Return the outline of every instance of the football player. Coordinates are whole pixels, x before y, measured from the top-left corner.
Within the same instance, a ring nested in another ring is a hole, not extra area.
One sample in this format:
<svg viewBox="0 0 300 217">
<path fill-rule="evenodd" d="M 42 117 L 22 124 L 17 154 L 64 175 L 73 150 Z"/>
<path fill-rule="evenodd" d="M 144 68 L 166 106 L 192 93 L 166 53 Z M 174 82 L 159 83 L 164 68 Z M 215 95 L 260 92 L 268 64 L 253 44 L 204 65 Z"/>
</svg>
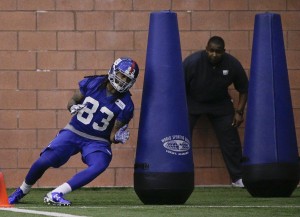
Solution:
<svg viewBox="0 0 300 217">
<path fill-rule="evenodd" d="M 129 132 L 127 128 L 129 121 L 133 118 L 134 107 L 129 90 L 134 84 L 139 73 L 139 68 L 137 63 L 133 60 L 129 58 L 118 58 L 112 65 L 107 75 L 97 76 L 88 76 L 79 82 L 79 87 L 69 101 L 67 106 L 72 116 L 71 121 L 58 134 L 41 153 L 39 158 L 33 164 L 27 174 L 21 186 L 14 191 L 8 198 L 10 204 L 17 204 L 24 196 L 28 194 L 31 188 L 42 176 L 49 167 L 58 168 L 65 164 L 72 156 L 80 152 L 82 156 L 82 160 L 87 166 L 87 168 L 76 174 L 69 180 L 45 195 L 44 202 L 49 205 L 66 206 L 70 206 L 71 202 L 65 199 L 64 195 L 86 185 L 92 181 L 104 171 L 110 164 L 112 157 L 111 143 L 125 143 L 129 137 Z"/>
</svg>

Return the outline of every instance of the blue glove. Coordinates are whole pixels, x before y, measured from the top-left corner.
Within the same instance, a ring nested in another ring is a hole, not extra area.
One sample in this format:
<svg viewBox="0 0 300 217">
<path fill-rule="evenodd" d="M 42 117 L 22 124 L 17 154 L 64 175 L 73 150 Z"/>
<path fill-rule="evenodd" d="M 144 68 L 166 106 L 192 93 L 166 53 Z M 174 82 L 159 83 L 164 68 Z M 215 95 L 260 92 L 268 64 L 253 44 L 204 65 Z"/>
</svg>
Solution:
<svg viewBox="0 0 300 217">
<path fill-rule="evenodd" d="M 129 135 L 130 135 L 128 128 L 127 130 L 128 125 L 127 124 L 125 125 L 118 130 L 115 135 L 114 138 L 116 142 L 121 142 L 123 144 L 129 139 Z"/>
<path fill-rule="evenodd" d="M 84 104 L 77 104 L 72 106 L 71 105 L 70 111 L 72 115 L 76 114 L 82 109 L 87 106 Z"/>
</svg>

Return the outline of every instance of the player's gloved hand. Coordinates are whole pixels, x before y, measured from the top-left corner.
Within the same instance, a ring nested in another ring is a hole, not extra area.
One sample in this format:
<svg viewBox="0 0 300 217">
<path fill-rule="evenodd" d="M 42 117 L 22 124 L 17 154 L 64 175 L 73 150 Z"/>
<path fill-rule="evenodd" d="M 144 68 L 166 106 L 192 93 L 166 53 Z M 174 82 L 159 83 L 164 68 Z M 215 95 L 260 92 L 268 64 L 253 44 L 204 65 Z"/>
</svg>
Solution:
<svg viewBox="0 0 300 217">
<path fill-rule="evenodd" d="M 71 105 L 70 111 L 72 115 L 76 114 L 82 109 L 87 106 L 84 104 L 77 104 L 72 106 Z"/>
<path fill-rule="evenodd" d="M 117 131 L 114 137 L 114 140 L 117 142 L 121 142 L 123 144 L 129 139 L 129 135 L 130 135 L 128 128 L 127 130 L 128 125 L 126 124 Z"/>
</svg>

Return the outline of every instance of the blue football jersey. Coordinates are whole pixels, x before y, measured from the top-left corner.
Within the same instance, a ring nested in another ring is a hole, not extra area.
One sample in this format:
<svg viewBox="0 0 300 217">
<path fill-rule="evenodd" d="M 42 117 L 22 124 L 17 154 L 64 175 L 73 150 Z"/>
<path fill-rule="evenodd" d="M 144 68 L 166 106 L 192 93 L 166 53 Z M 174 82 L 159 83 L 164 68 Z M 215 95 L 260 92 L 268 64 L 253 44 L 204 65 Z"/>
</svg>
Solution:
<svg viewBox="0 0 300 217">
<path fill-rule="evenodd" d="M 116 120 L 126 124 L 132 119 L 134 110 L 134 105 L 131 98 L 131 94 L 128 92 L 122 94 L 120 98 L 116 98 L 116 96 L 107 93 L 106 87 L 101 87 L 101 84 L 107 80 L 107 76 L 92 76 L 84 79 L 79 82 L 79 87 L 81 92 L 85 97 L 82 104 L 87 105 L 82 109 L 75 115 L 71 119 L 70 123 L 75 129 L 90 135 L 103 138 L 109 140 L 112 129 Z"/>
</svg>

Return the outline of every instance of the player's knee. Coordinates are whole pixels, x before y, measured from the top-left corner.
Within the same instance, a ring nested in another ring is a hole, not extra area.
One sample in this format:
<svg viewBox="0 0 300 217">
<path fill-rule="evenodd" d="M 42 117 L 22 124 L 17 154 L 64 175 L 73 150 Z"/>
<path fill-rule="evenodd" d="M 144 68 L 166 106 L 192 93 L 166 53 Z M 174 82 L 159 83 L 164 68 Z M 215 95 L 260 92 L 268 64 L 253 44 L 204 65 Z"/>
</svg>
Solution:
<svg viewBox="0 0 300 217">
<path fill-rule="evenodd" d="M 55 151 L 56 150 L 47 149 L 49 150 L 44 151 L 40 157 L 41 161 L 43 161 L 43 163 L 49 165 L 51 167 L 57 168 L 64 164 L 66 161 L 62 160 L 59 156 Z"/>
<path fill-rule="evenodd" d="M 111 161 L 111 156 L 101 152 L 95 152 L 90 154 L 89 154 L 87 158 L 87 163 L 89 167 L 89 168 L 93 173 L 98 175 L 102 173 L 109 165 Z"/>
</svg>

